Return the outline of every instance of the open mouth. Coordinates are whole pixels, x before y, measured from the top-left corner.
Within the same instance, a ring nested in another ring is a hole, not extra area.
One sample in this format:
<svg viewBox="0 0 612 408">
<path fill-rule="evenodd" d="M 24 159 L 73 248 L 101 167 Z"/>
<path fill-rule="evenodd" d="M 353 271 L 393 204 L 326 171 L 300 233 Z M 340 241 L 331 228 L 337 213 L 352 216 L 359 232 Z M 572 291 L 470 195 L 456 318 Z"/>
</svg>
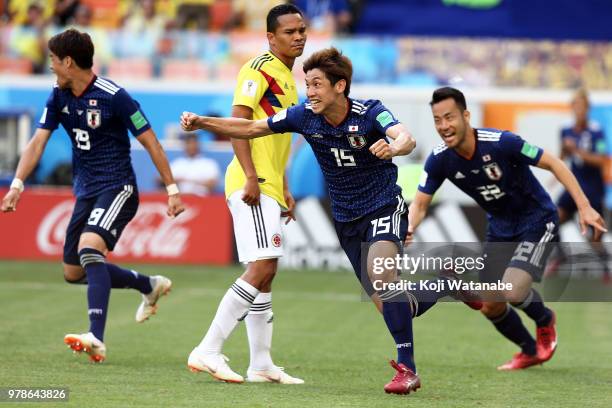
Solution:
<svg viewBox="0 0 612 408">
<path fill-rule="evenodd" d="M 448 134 L 442 135 L 442 138 L 445 143 L 452 143 L 452 142 L 455 138 L 455 133 L 450 133 L 452 134 Z"/>
</svg>

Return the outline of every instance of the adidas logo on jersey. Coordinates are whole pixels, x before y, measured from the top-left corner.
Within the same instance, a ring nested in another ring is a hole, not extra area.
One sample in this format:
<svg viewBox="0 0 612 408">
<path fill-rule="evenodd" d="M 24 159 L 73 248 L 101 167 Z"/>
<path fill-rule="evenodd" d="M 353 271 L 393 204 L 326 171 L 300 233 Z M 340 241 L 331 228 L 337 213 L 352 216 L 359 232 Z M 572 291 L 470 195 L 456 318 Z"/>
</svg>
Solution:
<svg viewBox="0 0 612 408">
<path fill-rule="evenodd" d="M 61 112 L 67 114 L 69 114 L 70 113 L 67 105 L 65 106 L 64 107 Z"/>
<path fill-rule="evenodd" d="M 455 174 L 454 178 L 457 179 L 461 179 L 465 178 L 465 175 L 459 171 Z"/>
<path fill-rule="evenodd" d="M 114 229 L 109 232 L 115 237 L 117 236 L 117 231 L 118 230 Z"/>
</svg>

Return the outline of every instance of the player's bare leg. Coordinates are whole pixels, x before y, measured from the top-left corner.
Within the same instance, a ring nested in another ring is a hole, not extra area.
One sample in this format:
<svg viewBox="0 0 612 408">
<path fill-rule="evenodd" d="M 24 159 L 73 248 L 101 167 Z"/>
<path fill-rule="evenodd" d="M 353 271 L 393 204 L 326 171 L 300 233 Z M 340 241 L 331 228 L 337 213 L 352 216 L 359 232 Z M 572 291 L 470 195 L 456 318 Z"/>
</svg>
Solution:
<svg viewBox="0 0 612 408">
<path fill-rule="evenodd" d="M 382 302 L 378 294 L 379 293 L 374 293 L 370 298 L 372 301 L 377 310 L 382 314 L 383 309 L 382 308 Z"/>
</svg>

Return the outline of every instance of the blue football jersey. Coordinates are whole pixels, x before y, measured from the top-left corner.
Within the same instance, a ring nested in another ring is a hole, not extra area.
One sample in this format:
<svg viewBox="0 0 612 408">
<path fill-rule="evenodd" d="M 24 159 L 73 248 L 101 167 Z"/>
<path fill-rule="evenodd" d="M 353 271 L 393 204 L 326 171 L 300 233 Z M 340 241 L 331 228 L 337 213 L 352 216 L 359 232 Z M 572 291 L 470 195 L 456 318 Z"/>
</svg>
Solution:
<svg viewBox="0 0 612 408">
<path fill-rule="evenodd" d="M 497 236 L 508 237 L 520 234 L 531 225 L 556 215 L 556 208 L 548 194 L 532 173 L 530 167 L 538 163 L 543 153 L 541 148 L 531 145 L 518 136 L 510 132 L 493 129 L 475 129 L 476 148 L 472 158 L 461 157 L 455 150 L 449 148 L 443 143 L 434 148 L 426 161 L 423 176 L 418 187 L 421 192 L 433 195 L 446 178 L 460 189 L 474 199 L 488 214 L 490 232 Z"/>
<path fill-rule="evenodd" d="M 135 185 L 136 181 L 131 162 L 128 129 L 135 137 L 150 129 L 150 124 L 138 104 L 125 90 L 109 80 L 94 76 L 92 81 L 81 95 L 75 96 L 70 89 L 61 89 L 56 85 L 51 93 L 37 127 L 53 131 L 61 124 L 69 135 L 72 145 L 73 189 L 76 196 L 85 198 L 95 196 L 104 191 L 120 187 L 126 184 Z"/>
<path fill-rule="evenodd" d="M 604 194 L 604 181 L 600 167 L 592 166 L 587 164 L 577 156 L 571 156 L 571 169 L 585 193 L 592 202 L 601 202 Z M 563 128 L 561 132 L 561 140 L 568 139 L 573 140 L 578 148 L 596 154 L 606 154 L 606 145 L 604 132 L 597 123 L 590 122 L 588 128 L 579 133 L 576 132 L 573 127 Z"/>
<path fill-rule="evenodd" d="M 328 123 L 323 116 L 313 112 L 309 103 L 304 103 L 280 112 L 268 119 L 269 128 L 276 133 L 295 132 L 302 134 L 311 146 L 324 175 L 331 200 L 334 220 L 345 222 L 357 219 L 390 203 L 401 193 L 401 189 L 397 184 L 397 167 L 389 160 L 380 160 L 369 151 L 369 147 L 378 140 L 386 138 L 385 133 L 388 128 L 400 122 L 377 100 L 369 100 L 365 101 L 349 99 L 350 107 L 346 118 L 336 127 Z"/>
</svg>

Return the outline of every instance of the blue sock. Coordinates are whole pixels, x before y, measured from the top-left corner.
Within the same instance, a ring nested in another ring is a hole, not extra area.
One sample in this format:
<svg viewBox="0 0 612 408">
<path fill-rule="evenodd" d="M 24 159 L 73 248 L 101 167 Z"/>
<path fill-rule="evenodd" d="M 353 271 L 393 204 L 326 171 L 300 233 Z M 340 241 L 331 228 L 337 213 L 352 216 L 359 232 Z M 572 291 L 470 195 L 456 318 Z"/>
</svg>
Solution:
<svg viewBox="0 0 612 408">
<path fill-rule="evenodd" d="M 524 301 L 520 303 L 512 303 L 512 305 L 524 311 L 535 322 L 538 327 L 543 327 L 548 325 L 552 318 L 552 311 L 545 307 L 542 299 L 539 293 L 536 290 L 532 289 Z"/>
<path fill-rule="evenodd" d="M 438 282 L 436 286 L 441 289 L 439 291 L 424 289 L 420 289 L 418 283 L 416 289 L 408 292 L 408 295 L 411 299 L 413 307 L 413 317 L 417 317 L 423 314 L 437 303 L 439 299 L 451 294 L 447 281 L 446 283 L 447 278 L 439 278 L 435 280 L 430 280 L 430 284 L 433 283 Z"/>
<path fill-rule="evenodd" d="M 506 310 L 499 316 L 489 319 L 500 333 L 508 339 L 519 346 L 523 353 L 530 355 L 536 355 L 536 345 L 535 341 L 523 324 L 518 314 L 514 309 L 507 305 L 506 306 Z"/>
<path fill-rule="evenodd" d="M 79 251 L 79 255 L 81 264 L 85 270 L 88 282 L 87 296 L 88 300 L 88 312 L 90 323 L 90 330 L 99 341 L 103 341 L 105 324 L 111 288 L 111 280 L 107 268 L 104 255 L 100 252 L 91 248 L 85 248 Z"/>
<path fill-rule="evenodd" d="M 107 263 L 107 269 L 110 276 L 112 288 L 129 288 L 136 289 L 144 294 L 149 294 L 152 290 L 149 276 L 142 275 L 132 270 L 127 270 L 113 264 Z"/>
<path fill-rule="evenodd" d="M 406 292 L 400 291 L 386 291 L 378 293 L 383 301 L 383 314 L 385 322 L 389 330 L 395 341 L 397 349 L 397 362 L 402 363 L 416 373 L 416 369 L 414 361 L 413 352 L 412 314 L 410 308 Z"/>
</svg>

